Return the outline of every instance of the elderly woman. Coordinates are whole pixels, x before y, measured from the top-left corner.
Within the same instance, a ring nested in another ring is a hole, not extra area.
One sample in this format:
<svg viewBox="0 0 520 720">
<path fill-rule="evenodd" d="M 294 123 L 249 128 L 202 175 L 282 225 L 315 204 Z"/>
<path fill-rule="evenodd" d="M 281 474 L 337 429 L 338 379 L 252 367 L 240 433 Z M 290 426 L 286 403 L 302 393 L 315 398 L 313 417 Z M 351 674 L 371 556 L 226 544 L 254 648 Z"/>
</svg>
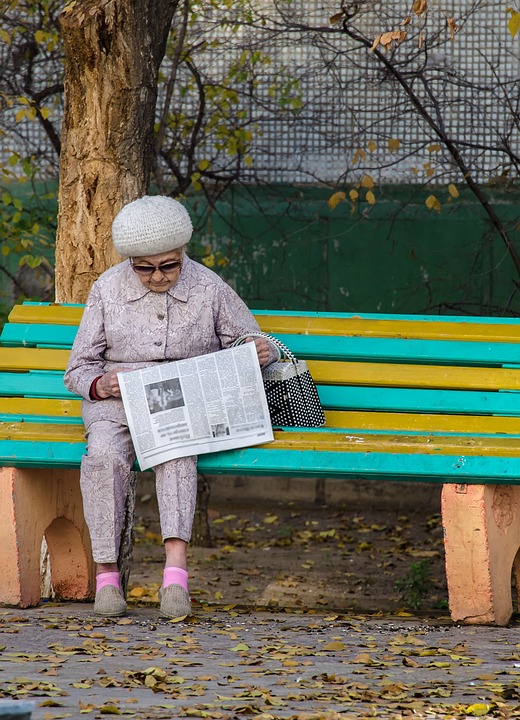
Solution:
<svg viewBox="0 0 520 720">
<path fill-rule="evenodd" d="M 115 248 L 126 260 L 103 273 L 92 287 L 71 353 L 65 379 L 67 388 L 83 397 L 82 414 L 86 429 L 87 451 L 81 465 L 81 488 L 97 573 L 94 613 L 104 616 L 120 616 L 126 612 L 117 563 L 130 475 L 135 455 L 122 402 L 118 379 L 119 372 L 210 353 L 230 346 L 240 335 L 258 331 L 258 325 L 243 301 L 219 276 L 189 258 L 185 251 L 192 234 L 192 223 L 184 206 L 171 198 L 160 196 L 145 196 L 123 207 L 112 224 L 112 237 Z M 190 613 L 187 564 L 187 544 L 190 538 L 195 508 L 197 480 L 196 457 L 185 457 L 169 461 L 155 467 L 157 497 L 166 558 L 161 591 L 161 616 L 176 618 Z M 269 363 L 269 345 L 258 337 L 255 341 L 260 365 Z"/>
</svg>

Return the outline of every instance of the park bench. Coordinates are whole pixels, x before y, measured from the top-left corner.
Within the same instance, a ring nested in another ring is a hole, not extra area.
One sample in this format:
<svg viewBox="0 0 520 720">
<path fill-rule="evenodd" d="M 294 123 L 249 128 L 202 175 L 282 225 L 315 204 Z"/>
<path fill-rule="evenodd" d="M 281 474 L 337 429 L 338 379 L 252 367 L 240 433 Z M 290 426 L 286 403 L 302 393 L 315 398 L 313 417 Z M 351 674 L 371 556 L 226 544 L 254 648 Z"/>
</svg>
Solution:
<svg viewBox="0 0 520 720">
<path fill-rule="evenodd" d="M 506 625 L 512 616 L 512 573 L 520 583 L 520 395 L 520 333 L 515 319 L 372 315 L 302 312 L 256 311 L 255 315 L 262 329 L 276 335 L 299 357 L 308 360 L 326 415 L 326 426 L 318 429 L 286 428 L 275 430 L 275 441 L 262 446 L 199 456 L 199 471 L 212 474 L 387 480 L 440 483 L 450 613 L 455 622 Z M 82 312 L 82 306 L 28 303 L 14 307 L 0 337 L 0 561 L 2 568 L 0 603 L 29 607 L 40 601 L 40 549 L 44 537 L 51 557 L 52 583 L 57 597 L 72 599 L 91 598 L 93 573 L 88 534 L 83 517 L 78 468 L 85 450 L 79 400 L 65 389 L 61 378 Z"/>
</svg>

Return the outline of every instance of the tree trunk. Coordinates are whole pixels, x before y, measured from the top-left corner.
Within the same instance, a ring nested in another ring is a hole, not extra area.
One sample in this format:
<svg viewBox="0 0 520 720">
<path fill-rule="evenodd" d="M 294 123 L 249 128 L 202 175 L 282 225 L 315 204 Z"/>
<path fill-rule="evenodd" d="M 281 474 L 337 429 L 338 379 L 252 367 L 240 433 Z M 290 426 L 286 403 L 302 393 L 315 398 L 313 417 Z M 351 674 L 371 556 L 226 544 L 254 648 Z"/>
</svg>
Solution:
<svg viewBox="0 0 520 720">
<path fill-rule="evenodd" d="M 120 260 L 111 244 L 111 222 L 122 205 L 146 194 L 152 160 L 154 119 L 157 94 L 157 78 L 177 0 L 83 0 L 65 7 L 60 19 L 65 51 L 65 101 L 60 162 L 59 210 L 56 249 L 56 298 L 58 302 L 84 302 L 94 280 L 105 270 Z"/>
</svg>

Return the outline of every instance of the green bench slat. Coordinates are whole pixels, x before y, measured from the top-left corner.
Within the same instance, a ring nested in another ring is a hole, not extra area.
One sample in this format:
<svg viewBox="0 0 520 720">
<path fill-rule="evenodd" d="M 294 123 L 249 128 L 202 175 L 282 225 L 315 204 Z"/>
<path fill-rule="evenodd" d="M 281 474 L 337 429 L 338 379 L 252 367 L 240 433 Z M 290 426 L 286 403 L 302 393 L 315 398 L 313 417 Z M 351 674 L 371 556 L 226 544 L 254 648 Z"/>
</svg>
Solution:
<svg viewBox="0 0 520 720">
<path fill-rule="evenodd" d="M 49 344 L 67 349 L 71 347 L 77 332 L 77 326 L 38 324 L 8 323 L 4 326 L 0 338 L 1 344 L 5 346 L 18 347 L 34 347 Z"/>
<path fill-rule="evenodd" d="M 494 415 L 509 415 L 518 416 L 520 412 L 520 399 L 517 393 L 487 392 L 468 392 L 456 390 L 418 390 L 395 388 L 378 388 L 350 386 L 318 386 L 318 392 L 321 403 L 326 409 L 349 410 L 363 410 L 426 413 Z"/>
<path fill-rule="evenodd" d="M 63 383 L 63 373 L 56 371 L 33 371 L 26 373 L 0 373 L 0 396 L 6 397 L 10 396 L 44 398 L 78 398 L 78 396 L 67 390 Z"/>
<path fill-rule="evenodd" d="M 472 365 L 500 367 L 505 363 L 520 363 L 520 346 L 516 343 L 465 342 L 461 341 L 369 338 L 355 338 L 336 336 L 313 336 L 278 334 L 276 335 L 298 358 L 311 359 L 360 361 L 364 360 L 414 364 Z"/>
<path fill-rule="evenodd" d="M 64 416 L 58 416 L 27 414 L 14 414 L 0 413 L 0 422 L 10 422 L 14 423 L 18 422 L 50 424 L 68 424 L 83 425 L 82 417 Z"/>
<path fill-rule="evenodd" d="M 465 456 L 461 463 L 456 456 L 440 456 L 398 453 L 334 452 L 324 452 L 309 450 L 268 450 L 249 448 L 199 456 L 198 467 L 200 472 L 223 474 L 275 475 L 342 478 L 406 480 L 443 483 L 448 479 L 463 483 L 495 483 L 520 484 L 520 458 Z"/>
<path fill-rule="evenodd" d="M 312 359 L 361 361 L 365 360 L 413 363 L 432 363 L 493 366 L 520 363 L 520 345 L 515 343 L 465 342 L 461 341 L 372 338 L 355 338 L 336 336 L 323 336 L 276 334 L 279 339 L 292 350 L 297 357 Z M 37 324 L 30 325 L 20 324 L 5 324 L 0 340 L 1 344 L 7 347 L 50 347 L 66 349 L 71 347 L 77 331 L 76 326 L 68 326 Z"/>
<path fill-rule="evenodd" d="M 362 410 L 408 412 L 417 412 L 419 407 L 421 413 L 446 413 L 488 415 L 518 415 L 520 411 L 519 393 L 509 392 L 468 392 L 456 390 L 414 390 L 403 388 L 378 388 L 351 386 L 319 386 L 318 391 L 322 405 L 327 409 L 348 410 Z M 4 373 L 0 374 L 0 396 L 9 396 L 47 398 L 78 398 L 64 387 L 61 372 Z"/>
<path fill-rule="evenodd" d="M 256 315 L 271 316 L 276 315 L 288 317 L 331 318 L 337 319 L 356 318 L 371 320 L 387 320 L 422 321 L 435 323 L 444 322 L 499 324 L 517 325 L 519 321 L 517 317 L 468 316 L 463 316 L 404 314 L 398 314 L 390 313 L 386 314 L 374 313 L 350 313 L 323 311 L 300 311 L 257 309 L 253 309 L 252 313 Z M 35 303 L 23 303 L 26 304 L 37 304 Z"/>
<path fill-rule="evenodd" d="M 454 390 L 414 390 L 398 388 L 377 388 L 350 386 L 319 386 L 318 391 L 322 404 L 326 409 L 349 410 L 359 409 L 364 410 L 406 412 L 417 412 L 419 407 L 421 412 L 468 414 L 506 415 L 518 415 L 520 406 L 518 394 L 513 392 L 469 392 Z M 64 387 L 61 372 L 7 373 L 0 374 L 0 396 L 11 396 L 45 398 L 78 398 Z"/>
<path fill-rule="evenodd" d="M 17 467 L 54 467 L 75 469 L 80 467 L 82 457 L 85 453 L 86 443 L 41 442 L 25 441 L 1 440 L 0 445 L 0 466 Z"/>
<path fill-rule="evenodd" d="M 272 450 L 257 448 L 249 448 L 202 455 L 198 459 L 199 472 L 214 474 L 273 475 L 307 477 L 348 477 L 364 479 L 374 479 L 407 480 L 442 483 L 449 479 L 462 483 L 520 484 L 520 458 L 465 456 L 462 462 L 455 456 L 439 456 L 397 453 L 335 452 L 288 450 Z M 49 443 L 6 441 L 2 443 L 1 466 L 79 468 L 85 449 L 85 443 Z"/>
</svg>

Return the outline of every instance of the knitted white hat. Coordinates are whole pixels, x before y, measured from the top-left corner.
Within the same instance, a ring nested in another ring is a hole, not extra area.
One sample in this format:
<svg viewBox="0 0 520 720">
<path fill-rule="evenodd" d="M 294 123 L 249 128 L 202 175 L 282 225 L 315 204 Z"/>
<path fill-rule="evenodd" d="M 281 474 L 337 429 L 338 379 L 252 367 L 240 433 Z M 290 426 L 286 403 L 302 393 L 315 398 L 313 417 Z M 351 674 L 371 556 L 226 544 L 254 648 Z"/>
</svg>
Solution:
<svg viewBox="0 0 520 720">
<path fill-rule="evenodd" d="M 184 206 L 176 200 L 166 196 L 145 196 L 124 206 L 116 216 L 112 225 L 112 237 L 115 248 L 122 257 L 143 256 L 151 256 L 174 250 L 188 243 L 191 237 L 193 229 L 190 217 Z"/>
</svg>

